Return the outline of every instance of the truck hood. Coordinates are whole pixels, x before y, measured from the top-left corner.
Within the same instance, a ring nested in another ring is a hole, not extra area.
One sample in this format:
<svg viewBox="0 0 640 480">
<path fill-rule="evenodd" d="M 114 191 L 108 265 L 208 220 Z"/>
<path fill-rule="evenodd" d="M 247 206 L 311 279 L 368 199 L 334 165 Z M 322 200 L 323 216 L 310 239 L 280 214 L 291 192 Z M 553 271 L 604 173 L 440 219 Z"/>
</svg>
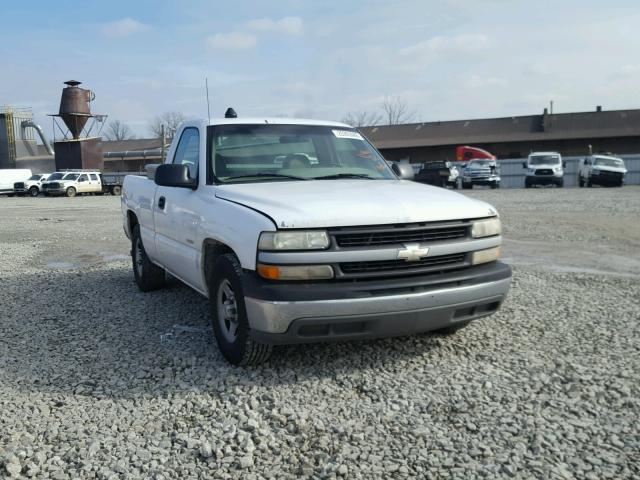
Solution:
<svg viewBox="0 0 640 480">
<path fill-rule="evenodd" d="M 593 165 L 593 170 L 606 171 L 610 172 L 614 172 L 626 174 L 628 172 L 627 171 L 626 167 L 617 167 L 607 166 L 595 165 L 594 167 Z"/>
<path fill-rule="evenodd" d="M 313 181 L 252 183 L 218 186 L 216 190 L 216 197 L 243 205 L 263 213 L 273 219 L 278 228 L 320 228 L 454 220 L 476 218 L 495 215 L 496 211 L 488 204 L 445 189 L 403 180 L 317 180 Z"/>
</svg>

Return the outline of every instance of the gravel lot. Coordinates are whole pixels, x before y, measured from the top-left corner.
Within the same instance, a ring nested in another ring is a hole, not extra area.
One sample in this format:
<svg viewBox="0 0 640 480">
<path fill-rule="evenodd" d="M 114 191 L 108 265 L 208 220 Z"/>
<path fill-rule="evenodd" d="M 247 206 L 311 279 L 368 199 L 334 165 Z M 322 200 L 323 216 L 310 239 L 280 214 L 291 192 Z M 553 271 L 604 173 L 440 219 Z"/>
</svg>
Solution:
<svg viewBox="0 0 640 480">
<path fill-rule="evenodd" d="M 357 343 L 282 347 L 265 366 L 245 369 L 228 366 L 217 351 L 209 330 L 207 301 L 178 283 L 162 291 L 143 295 L 135 287 L 128 258 L 129 247 L 121 227 L 118 197 L 0 199 L 0 476 L 42 478 L 248 478 L 519 478 L 570 479 L 637 478 L 640 474 L 640 187 L 616 189 L 475 190 L 467 194 L 489 201 L 501 210 L 506 234 L 504 256 L 514 267 L 513 289 L 499 314 L 475 323 L 453 336 L 430 335 Z"/>
</svg>

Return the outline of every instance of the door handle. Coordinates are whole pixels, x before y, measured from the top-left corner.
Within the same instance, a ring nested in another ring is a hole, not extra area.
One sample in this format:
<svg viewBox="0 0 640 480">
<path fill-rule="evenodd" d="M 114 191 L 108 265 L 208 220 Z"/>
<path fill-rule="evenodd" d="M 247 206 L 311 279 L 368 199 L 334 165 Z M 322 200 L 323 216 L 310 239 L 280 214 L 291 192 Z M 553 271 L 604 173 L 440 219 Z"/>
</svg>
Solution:
<svg viewBox="0 0 640 480">
<path fill-rule="evenodd" d="M 165 206 L 166 200 L 164 196 L 161 196 L 158 201 L 158 205 L 159 209 L 164 210 Z"/>
</svg>

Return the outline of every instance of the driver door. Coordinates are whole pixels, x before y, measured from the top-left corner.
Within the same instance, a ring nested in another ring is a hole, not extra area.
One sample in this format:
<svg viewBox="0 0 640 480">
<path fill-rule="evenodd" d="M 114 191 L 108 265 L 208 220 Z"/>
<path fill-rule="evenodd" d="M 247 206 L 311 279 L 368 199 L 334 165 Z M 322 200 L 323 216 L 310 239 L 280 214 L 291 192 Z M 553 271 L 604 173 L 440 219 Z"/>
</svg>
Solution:
<svg viewBox="0 0 640 480">
<path fill-rule="evenodd" d="M 197 199 L 196 194 L 197 190 L 192 190 L 188 188 L 157 186 L 153 209 L 154 214 L 157 254 L 160 262 L 173 274 L 185 282 L 197 288 L 201 288 L 201 281 L 199 259 L 199 246 L 196 241 L 198 228 L 201 220 L 195 209 Z M 196 127 L 187 127 L 182 132 L 171 163 L 188 165 L 190 177 L 197 179 L 199 174 L 200 132 Z"/>
</svg>

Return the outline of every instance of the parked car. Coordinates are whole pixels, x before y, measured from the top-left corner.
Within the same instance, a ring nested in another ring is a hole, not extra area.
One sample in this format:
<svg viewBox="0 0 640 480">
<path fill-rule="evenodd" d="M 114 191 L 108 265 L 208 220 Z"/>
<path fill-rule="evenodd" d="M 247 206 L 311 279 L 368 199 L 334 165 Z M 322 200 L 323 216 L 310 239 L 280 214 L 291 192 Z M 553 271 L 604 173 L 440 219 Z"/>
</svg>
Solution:
<svg viewBox="0 0 640 480">
<path fill-rule="evenodd" d="M 449 162 L 443 161 L 433 161 L 424 163 L 419 171 L 415 176 L 415 181 L 441 187 L 451 186 L 453 188 L 457 188 L 457 182 L 459 174 L 458 169 Z"/>
<path fill-rule="evenodd" d="M 535 185 L 555 185 L 558 187 L 564 187 L 564 168 L 566 164 L 559 153 L 555 152 L 533 152 L 528 157 L 526 162 L 523 162 L 523 166 L 526 170 L 525 183 L 525 188 L 530 188 Z"/>
<path fill-rule="evenodd" d="M 582 160 L 582 164 L 579 170 L 578 181 L 580 187 L 597 185 L 604 186 L 614 186 L 621 187 L 624 183 L 624 181 L 627 170 L 623 159 L 614 156 L 604 155 L 591 155 Z"/>
<path fill-rule="evenodd" d="M 471 189 L 477 185 L 489 186 L 493 189 L 499 188 L 501 180 L 497 163 L 495 160 L 485 159 L 473 159 L 468 162 L 462 173 L 462 178 L 461 183 L 463 189 Z"/>
<path fill-rule="evenodd" d="M 17 182 L 25 181 L 32 176 L 32 171 L 29 169 L 0 169 L 0 195 L 5 194 L 10 196 L 14 196 L 14 184 Z"/>
<path fill-rule="evenodd" d="M 14 183 L 14 193 L 19 196 L 23 196 L 27 194 L 32 197 L 37 197 L 40 192 L 42 187 L 42 183 L 47 180 L 50 174 L 35 174 L 31 176 L 31 177 L 24 181 Z"/>
<path fill-rule="evenodd" d="M 51 175 L 47 181 L 42 183 L 42 190 L 45 195 L 74 197 L 79 194 L 88 194 L 86 193 L 100 194 L 104 193 L 101 179 L 99 171 L 73 171 L 71 172 L 57 172 Z"/>
<path fill-rule="evenodd" d="M 272 345 L 394 336 L 436 330 L 455 331 L 475 319 L 497 312 L 509 289 L 511 268 L 499 261 L 502 228 L 496 210 L 487 203 L 442 189 L 402 179 L 414 177 L 410 164 L 395 163 L 390 168 L 377 150 L 355 129 L 339 123 L 294 119 L 223 119 L 212 121 L 188 121 L 178 128 L 164 165 L 147 167 L 148 177 L 126 176 L 121 197 L 124 229 L 130 240 L 134 279 L 143 292 L 163 287 L 166 271 L 210 299 L 214 334 L 223 356 L 233 364 L 256 364 L 268 358 Z M 315 157 L 319 163 L 284 167 L 273 162 L 279 156 L 300 153 Z"/>
</svg>

